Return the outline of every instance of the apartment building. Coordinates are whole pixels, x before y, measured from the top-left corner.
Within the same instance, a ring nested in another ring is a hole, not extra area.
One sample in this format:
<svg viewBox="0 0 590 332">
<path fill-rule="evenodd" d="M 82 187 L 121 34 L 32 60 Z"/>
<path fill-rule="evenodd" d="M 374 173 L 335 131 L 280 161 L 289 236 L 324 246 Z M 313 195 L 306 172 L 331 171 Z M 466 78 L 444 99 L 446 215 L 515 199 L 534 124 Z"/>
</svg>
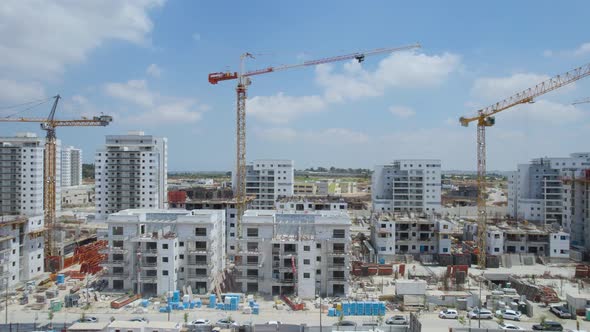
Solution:
<svg viewBox="0 0 590 332">
<path fill-rule="evenodd" d="M 374 217 L 371 230 L 371 239 L 378 261 L 387 262 L 395 262 L 396 255 L 415 254 L 447 254 L 451 252 L 451 240 L 452 236 L 460 234 L 459 229 L 456 223 L 448 220 L 438 219 L 433 215 L 398 214 L 379 214 Z"/>
<path fill-rule="evenodd" d="M 96 219 L 106 219 L 107 215 L 121 210 L 138 208 L 155 209 L 163 209 L 167 207 L 167 139 L 148 135 L 143 132 L 130 132 L 126 135 L 110 135 L 106 136 L 105 146 L 97 150 L 95 160 Z"/>
<path fill-rule="evenodd" d="M 375 166 L 372 178 L 372 199 L 374 212 L 394 212 L 394 213 L 407 211 L 412 212 L 434 213 L 441 211 L 441 160 L 418 159 L 416 160 L 396 160 L 391 164 Z"/>
<path fill-rule="evenodd" d="M 486 236 L 486 252 L 490 255 L 515 254 L 522 253 L 530 253 L 538 255 L 559 258 L 569 258 L 570 240 L 570 235 L 560 230 L 555 230 L 548 227 L 538 226 L 531 224 L 521 224 L 511 225 L 504 223 L 495 225 L 488 225 Z M 477 232 L 477 227 L 473 227 L 473 231 Z"/>
<path fill-rule="evenodd" d="M 44 140 L 33 133 L 19 133 L 14 137 L 0 137 L 0 215 L 25 215 L 30 216 L 43 215 L 43 195 L 44 181 L 43 176 L 44 154 Z M 58 180 L 56 186 L 56 209 L 61 210 L 61 188 Z M 56 163 L 56 170 L 58 178 L 61 170 L 59 157 Z M 58 140 L 56 150 L 60 152 L 60 144 Z"/>
<path fill-rule="evenodd" d="M 26 281 L 41 276 L 44 272 L 44 240 L 43 231 L 44 225 L 43 216 L 30 217 L 28 216 L 0 216 L 0 280 L 1 278 L 0 287 L 5 289 L 7 280 L 9 288 L 22 281 Z"/>
<path fill-rule="evenodd" d="M 563 216 L 565 223 L 571 225 L 571 245 L 582 250 L 580 251 L 590 252 L 590 168 L 584 170 L 572 171 L 566 176 L 562 178 L 563 182 L 564 204 L 563 208 L 564 212 Z"/>
<path fill-rule="evenodd" d="M 274 209 L 275 203 L 279 197 L 292 196 L 294 191 L 294 162 L 290 160 L 268 159 L 260 160 L 256 160 L 247 165 L 246 178 L 246 191 L 247 195 L 256 197 L 250 205 L 251 209 L 270 210 Z"/>
<path fill-rule="evenodd" d="M 590 153 L 573 153 L 567 158 L 541 158 L 533 159 L 529 164 L 519 164 L 517 171 L 511 173 L 508 178 L 508 214 L 513 218 L 535 222 L 539 224 L 559 224 L 567 233 L 572 229 L 571 214 L 572 209 L 564 209 L 569 203 L 562 179 L 574 173 L 583 171 L 585 169 L 590 169 Z"/>
<path fill-rule="evenodd" d="M 168 291 L 176 290 L 189 285 L 195 294 L 205 294 L 211 292 L 225 268 L 225 217 L 223 211 L 215 210 L 197 210 L 129 209 L 110 214 L 106 221 L 108 228 L 103 237 L 108 240 L 107 259 L 104 264 L 108 271 L 104 276 L 108 281 L 109 289 L 123 291 L 131 290 L 147 295 L 161 295 Z"/>
<path fill-rule="evenodd" d="M 279 199 L 276 203 L 276 210 L 283 212 L 306 212 L 304 213 L 319 211 L 325 211 L 329 210 L 334 211 L 342 211 L 347 212 L 348 204 L 344 199 L 331 196 L 293 196 L 291 197 L 286 197 Z"/>
<path fill-rule="evenodd" d="M 63 148 L 61 152 L 61 187 L 77 186 L 82 184 L 82 150 L 73 147 L 73 146 L 69 146 Z"/>
<path fill-rule="evenodd" d="M 244 213 L 242 228 L 242 236 L 239 242 L 238 254 L 235 260 L 237 271 L 237 284 L 242 292 L 252 293 L 257 292 L 270 295 L 295 294 L 304 299 L 314 299 L 317 293 L 326 296 L 344 296 L 349 294 L 349 278 L 350 261 L 349 254 L 351 242 L 350 235 L 350 219 L 345 211 L 318 211 L 310 212 L 292 211 L 288 212 L 249 210 Z"/>
</svg>

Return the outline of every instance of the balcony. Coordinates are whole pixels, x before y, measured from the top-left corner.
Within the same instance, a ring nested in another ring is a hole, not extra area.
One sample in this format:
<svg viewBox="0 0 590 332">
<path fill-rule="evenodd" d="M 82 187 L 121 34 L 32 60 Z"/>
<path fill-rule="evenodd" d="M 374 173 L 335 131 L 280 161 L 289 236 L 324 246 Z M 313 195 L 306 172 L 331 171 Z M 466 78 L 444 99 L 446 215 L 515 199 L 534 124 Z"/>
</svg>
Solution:
<svg viewBox="0 0 590 332">
<path fill-rule="evenodd" d="M 207 247 L 193 247 L 189 246 L 186 251 L 190 254 L 201 254 L 205 255 L 209 253 Z"/>
<path fill-rule="evenodd" d="M 129 278 L 130 274 L 129 272 L 118 273 L 114 273 L 111 269 L 104 274 L 102 276 L 106 278 L 110 278 L 125 279 Z"/>
<path fill-rule="evenodd" d="M 288 284 L 293 284 L 295 283 L 295 279 L 291 278 L 290 279 L 282 278 L 273 278 L 272 281 L 273 283 Z"/>
<path fill-rule="evenodd" d="M 213 276 L 212 276 L 205 274 L 188 273 L 187 276 L 188 279 L 192 279 L 196 280 L 205 281 L 213 280 Z"/>
<path fill-rule="evenodd" d="M 122 266 L 126 264 L 127 263 L 123 260 L 118 260 L 108 259 L 102 263 L 102 265 L 107 266 Z"/>
<path fill-rule="evenodd" d="M 205 261 L 196 261 L 190 260 L 185 264 L 188 266 L 200 267 L 213 268 L 213 264 L 209 262 Z"/>
<path fill-rule="evenodd" d="M 120 247 L 106 247 L 108 248 L 101 249 L 100 252 L 108 254 L 123 254 L 128 252 L 128 249 Z"/>
</svg>

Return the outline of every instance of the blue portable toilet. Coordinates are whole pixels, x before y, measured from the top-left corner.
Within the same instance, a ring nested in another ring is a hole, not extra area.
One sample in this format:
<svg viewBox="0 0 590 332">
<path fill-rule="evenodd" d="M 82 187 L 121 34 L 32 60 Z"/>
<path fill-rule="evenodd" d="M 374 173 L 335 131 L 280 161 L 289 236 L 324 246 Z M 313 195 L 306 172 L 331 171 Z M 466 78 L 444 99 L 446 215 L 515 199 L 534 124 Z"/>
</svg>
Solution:
<svg viewBox="0 0 590 332">
<path fill-rule="evenodd" d="M 215 308 L 216 306 L 216 296 L 215 294 L 211 294 L 210 297 L 209 303 L 208 307 L 211 308 Z"/>
<path fill-rule="evenodd" d="M 380 303 L 378 302 L 373 302 L 373 307 L 372 314 L 375 315 L 379 315 Z"/>
<path fill-rule="evenodd" d="M 365 307 L 364 306 L 364 302 L 359 302 L 361 301 L 357 302 L 357 306 L 356 311 L 357 315 L 361 316 L 364 315 L 364 311 Z"/>
<path fill-rule="evenodd" d="M 259 313 L 259 305 L 254 305 L 256 306 L 253 306 L 252 310 L 252 314 L 258 315 Z"/>
<path fill-rule="evenodd" d="M 335 317 L 336 313 L 336 309 L 334 308 L 329 308 L 328 311 L 328 316 L 331 317 Z"/>
<path fill-rule="evenodd" d="M 349 305 L 349 315 L 353 315 L 351 316 L 357 315 L 357 302 L 355 301 L 351 301 Z"/>
<path fill-rule="evenodd" d="M 180 292 L 179 290 L 175 290 L 173 293 L 173 301 L 176 302 L 180 302 Z"/>
<path fill-rule="evenodd" d="M 379 315 L 384 316 L 386 311 L 385 302 L 380 302 L 379 305 Z"/>
<path fill-rule="evenodd" d="M 379 260 L 380 265 L 381 264 L 385 264 L 385 260 L 382 256 Z"/>
<path fill-rule="evenodd" d="M 348 302 L 343 302 L 342 305 L 342 312 L 344 316 L 346 316 L 350 315 L 350 303 Z"/>
<path fill-rule="evenodd" d="M 365 302 L 365 312 L 364 314 L 369 316 L 372 315 L 372 303 L 370 302 Z"/>
<path fill-rule="evenodd" d="M 65 282 L 65 275 L 63 274 L 58 274 L 56 280 L 56 282 L 59 286 L 59 284 L 64 284 Z"/>
</svg>

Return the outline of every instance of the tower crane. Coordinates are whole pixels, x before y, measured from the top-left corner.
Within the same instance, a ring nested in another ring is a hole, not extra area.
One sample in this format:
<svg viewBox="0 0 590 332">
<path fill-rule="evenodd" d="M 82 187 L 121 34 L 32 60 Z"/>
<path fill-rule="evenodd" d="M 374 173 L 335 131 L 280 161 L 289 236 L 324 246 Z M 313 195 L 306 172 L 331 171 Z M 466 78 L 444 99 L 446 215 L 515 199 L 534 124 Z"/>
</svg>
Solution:
<svg viewBox="0 0 590 332">
<path fill-rule="evenodd" d="M 572 102 L 571 106 L 572 105 L 574 105 L 590 103 L 590 97 L 589 97 L 587 98 L 586 98 Z"/>
<path fill-rule="evenodd" d="M 466 117 L 461 117 L 459 120 L 462 126 L 466 127 L 472 122 L 477 122 L 477 186 L 478 190 L 477 197 L 478 225 L 477 229 L 478 265 L 481 269 L 485 269 L 486 265 L 486 232 L 487 224 L 486 201 L 486 149 L 485 128 L 495 125 L 495 119 L 494 115 L 517 105 L 528 103 L 533 103 L 535 98 L 554 90 L 574 82 L 590 75 L 590 64 L 586 64 L 581 66 L 560 75 L 555 76 L 532 87 L 518 93 L 503 100 L 477 111 L 477 115 Z"/>
<path fill-rule="evenodd" d="M 245 72 L 245 59 L 255 57 L 250 53 L 245 53 L 240 56 L 240 72 L 216 72 L 208 74 L 208 82 L 215 85 L 221 81 L 232 80 L 237 80 L 237 85 L 236 89 L 237 97 L 237 122 L 236 139 L 237 143 L 236 150 L 236 174 L 234 179 L 236 192 L 235 195 L 237 206 L 237 215 L 236 226 L 239 239 L 241 236 L 241 220 L 245 209 L 246 199 L 246 109 L 247 90 L 251 82 L 250 77 L 258 75 L 298 68 L 315 66 L 321 64 L 329 63 L 354 59 L 360 63 L 364 61 L 365 57 L 379 54 L 383 54 L 412 49 L 422 47 L 418 44 L 414 44 L 405 46 L 392 48 L 382 48 L 360 52 L 308 61 L 302 63 L 278 66 L 274 67 L 270 66 L 265 68 Z"/>
<path fill-rule="evenodd" d="M 106 126 L 112 121 L 112 117 L 107 115 L 96 116 L 91 119 L 86 118 L 69 120 L 58 120 L 54 118 L 60 96 L 57 94 L 48 118 L 0 118 L 0 122 L 31 122 L 40 123 L 42 129 L 46 131 L 46 135 L 44 159 L 44 176 L 43 180 L 44 184 L 43 194 L 44 216 L 45 226 L 46 230 L 45 235 L 45 249 L 46 269 L 53 272 L 61 267 L 61 253 L 57 251 L 54 241 L 54 233 L 56 226 L 56 155 L 56 127 L 63 127 L 92 126 Z M 56 265 L 56 260 L 60 261 Z"/>
</svg>

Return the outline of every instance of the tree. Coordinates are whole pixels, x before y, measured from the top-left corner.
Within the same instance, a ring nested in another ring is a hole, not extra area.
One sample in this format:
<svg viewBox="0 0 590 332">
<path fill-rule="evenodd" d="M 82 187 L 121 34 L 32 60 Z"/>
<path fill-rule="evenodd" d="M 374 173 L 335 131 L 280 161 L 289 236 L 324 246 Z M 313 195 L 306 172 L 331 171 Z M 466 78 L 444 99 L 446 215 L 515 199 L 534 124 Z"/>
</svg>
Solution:
<svg viewBox="0 0 590 332">
<path fill-rule="evenodd" d="M 186 326 L 188 322 L 188 318 L 189 316 L 188 312 L 185 312 L 183 316 L 185 326 Z"/>
<path fill-rule="evenodd" d="M 85 179 L 95 179 L 95 165 L 93 164 L 83 164 L 82 167 L 82 177 Z"/>
<path fill-rule="evenodd" d="M 50 311 L 48 313 L 48 318 L 50 322 L 50 326 L 51 330 L 53 328 L 53 324 L 52 322 L 54 317 L 54 313 L 52 309 L 50 309 Z"/>
</svg>

